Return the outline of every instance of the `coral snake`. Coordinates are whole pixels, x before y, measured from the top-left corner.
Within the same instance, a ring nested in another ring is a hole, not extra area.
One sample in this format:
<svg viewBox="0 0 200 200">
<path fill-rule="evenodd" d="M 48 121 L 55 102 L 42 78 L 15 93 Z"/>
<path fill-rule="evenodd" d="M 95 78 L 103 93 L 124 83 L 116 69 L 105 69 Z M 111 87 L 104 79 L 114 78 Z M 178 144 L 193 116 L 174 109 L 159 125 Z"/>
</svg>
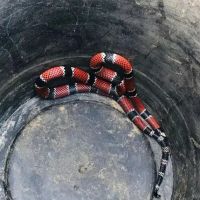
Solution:
<svg viewBox="0 0 200 200">
<path fill-rule="evenodd" d="M 120 55 L 115 53 L 106 53 L 102 52 L 91 57 L 89 65 L 89 70 L 83 70 L 79 67 L 57 66 L 51 68 L 43 72 L 35 81 L 35 92 L 41 97 L 47 99 L 54 99 L 63 97 L 78 93 L 97 93 L 114 99 L 122 108 L 132 122 L 145 134 L 152 138 L 161 146 L 162 154 L 159 171 L 158 171 L 153 190 L 152 196 L 156 198 L 160 198 L 158 192 L 164 177 L 170 154 L 170 150 L 167 136 L 155 118 L 148 111 L 137 94 L 132 64 L 127 59 Z"/>
</svg>

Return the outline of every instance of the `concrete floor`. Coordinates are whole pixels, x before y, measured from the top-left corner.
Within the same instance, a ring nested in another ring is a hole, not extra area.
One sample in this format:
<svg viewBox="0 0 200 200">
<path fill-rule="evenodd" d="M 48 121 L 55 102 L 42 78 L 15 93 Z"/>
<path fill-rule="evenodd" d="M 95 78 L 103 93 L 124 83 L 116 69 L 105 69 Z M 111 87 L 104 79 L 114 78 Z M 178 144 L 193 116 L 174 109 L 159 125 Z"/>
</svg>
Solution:
<svg viewBox="0 0 200 200">
<path fill-rule="evenodd" d="M 156 172 L 156 165 L 158 166 L 160 162 L 161 151 L 159 146 L 150 139 L 143 135 L 129 120 L 116 102 L 107 98 L 92 94 L 82 94 L 54 101 L 44 101 L 37 98 L 33 99 L 25 104 L 8 120 L 13 122 L 12 126 L 5 125 L 6 131 L 10 138 L 6 140 L 4 149 L 9 148 L 9 143 L 14 140 L 8 155 L 2 163 L 6 162 L 4 178 L 6 180 L 5 185 L 5 192 L 8 198 L 24 200 L 27 199 L 33 200 L 60 199 L 84 199 L 88 200 L 93 199 L 127 200 L 138 199 L 151 199 L 151 194 Z M 162 200 L 166 200 L 171 199 L 173 180 L 171 161 L 168 166 L 166 177 L 161 189 Z"/>
</svg>

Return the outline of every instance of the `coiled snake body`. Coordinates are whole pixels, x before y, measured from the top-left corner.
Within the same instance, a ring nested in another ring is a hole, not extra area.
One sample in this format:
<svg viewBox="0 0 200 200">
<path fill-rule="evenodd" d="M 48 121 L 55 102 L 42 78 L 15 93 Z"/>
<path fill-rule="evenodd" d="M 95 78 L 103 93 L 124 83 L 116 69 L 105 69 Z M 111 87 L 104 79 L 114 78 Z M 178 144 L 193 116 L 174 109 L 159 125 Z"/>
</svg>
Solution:
<svg viewBox="0 0 200 200">
<path fill-rule="evenodd" d="M 42 73 L 37 79 L 35 83 L 35 90 L 38 95 L 46 99 L 54 99 L 63 97 L 78 93 L 96 93 L 107 96 L 117 101 L 132 122 L 145 134 L 151 137 L 161 146 L 162 152 L 162 156 L 159 169 L 153 190 L 153 197 L 160 198 L 158 191 L 163 180 L 165 174 L 170 152 L 167 136 L 155 118 L 148 111 L 137 94 L 133 72 L 133 67 L 127 59 L 120 55 L 113 53 L 99 53 L 90 58 L 90 68 L 89 72 L 83 70 L 78 67 L 57 66 L 49 69 Z"/>
</svg>

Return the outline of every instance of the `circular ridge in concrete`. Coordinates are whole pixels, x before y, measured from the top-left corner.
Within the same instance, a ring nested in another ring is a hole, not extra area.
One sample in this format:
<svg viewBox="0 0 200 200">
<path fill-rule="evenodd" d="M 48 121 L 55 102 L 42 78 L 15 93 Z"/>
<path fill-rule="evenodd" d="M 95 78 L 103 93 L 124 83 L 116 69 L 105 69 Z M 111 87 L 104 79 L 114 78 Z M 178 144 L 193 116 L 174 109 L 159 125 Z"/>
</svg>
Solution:
<svg viewBox="0 0 200 200">
<path fill-rule="evenodd" d="M 81 200 L 95 200 L 104 199 L 117 200 L 150 199 L 155 176 L 155 168 L 151 149 L 147 140 L 132 124 L 125 115 L 110 106 L 101 103 L 89 101 L 79 101 L 50 107 L 46 110 L 35 117 L 22 131 L 15 141 L 7 163 L 8 177 L 8 184 L 7 189 L 14 200 L 55 200 Z"/>
</svg>

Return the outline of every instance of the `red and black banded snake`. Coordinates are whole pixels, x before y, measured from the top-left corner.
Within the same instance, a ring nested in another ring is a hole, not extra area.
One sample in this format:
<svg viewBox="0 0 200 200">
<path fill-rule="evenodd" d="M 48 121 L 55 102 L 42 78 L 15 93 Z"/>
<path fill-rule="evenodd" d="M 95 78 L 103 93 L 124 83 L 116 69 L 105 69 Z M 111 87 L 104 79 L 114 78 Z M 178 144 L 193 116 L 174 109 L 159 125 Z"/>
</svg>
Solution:
<svg viewBox="0 0 200 200">
<path fill-rule="evenodd" d="M 85 71 L 78 67 L 58 66 L 53 67 L 43 72 L 37 79 L 35 83 L 35 89 L 37 94 L 43 98 L 48 99 L 54 99 L 63 97 L 78 93 L 96 93 L 107 96 L 117 101 L 129 118 L 140 130 L 140 131 L 154 139 L 161 147 L 162 151 L 162 156 L 159 169 L 153 190 L 153 196 L 159 199 L 160 195 L 158 193 L 159 189 L 164 177 L 170 154 L 170 149 L 168 139 L 166 135 L 156 119 L 145 107 L 142 101 L 137 94 L 132 64 L 125 58 L 119 54 L 111 53 L 105 53 L 101 52 L 91 57 L 89 65 L 89 71 Z"/>
</svg>

